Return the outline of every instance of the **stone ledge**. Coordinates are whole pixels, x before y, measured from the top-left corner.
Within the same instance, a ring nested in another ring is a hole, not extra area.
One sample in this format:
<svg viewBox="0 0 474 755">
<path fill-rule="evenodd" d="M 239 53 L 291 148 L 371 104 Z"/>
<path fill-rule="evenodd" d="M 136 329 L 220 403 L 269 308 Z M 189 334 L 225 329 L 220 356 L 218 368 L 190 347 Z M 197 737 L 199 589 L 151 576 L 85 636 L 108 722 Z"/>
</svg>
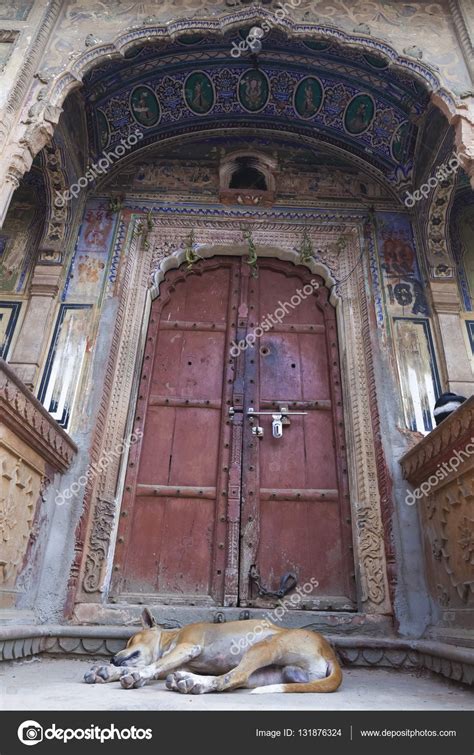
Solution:
<svg viewBox="0 0 474 755">
<path fill-rule="evenodd" d="M 435 472 L 438 464 L 446 460 L 446 456 L 453 455 L 454 451 L 468 444 L 474 431 L 474 396 L 472 396 L 423 439 L 401 457 L 399 462 L 402 467 L 404 478 L 414 485 L 418 485 Z"/>
<path fill-rule="evenodd" d="M 0 359 L 0 419 L 9 429 L 26 443 L 57 471 L 63 473 L 68 469 L 77 451 L 77 447 L 70 437 L 55 421 L 32 393 L 28 389 L 3 359 Z"/>
<path fill-rule="evenodd" d="M 474 649 L 420 639 L 381 638 L 358 636 L 344 637 L 327 633 L 327 637 L 336 648 L 344 665 L 349 666 L 390 668 L 400 670 L 427 669 L 454 681 L 474 685 Z M 42 653 L 53 655 L 94 656 L 111 656 L 123 647 L 126 640 L 137 631 L 137 627 L 104 626 L 100 627 L 81 626 L 44 625 L 40 626 L 0 627 L 0 661 L 14 660 Z"/>
<path fill-rule="evenodd" d="M 290 628 L 308 627 L 324 634 L 353 634 L 384 637 L 393 635 L 393 623 L 391 615 L 376 614 L 342 611 L 289 610 L 285 611 L 284 625 Z M 226 621 L 236 621 L 244 618 L 257 619 L 267 618 L 272 609 L 210 606 L 188 606 L 166 605 L 161 604 L 147 604 L 157 622 L 172 627 L 198 622 L 220 623 Z M 138 625 L 145 604 L 125 603 L 104 604 L 92 603 L 77 603 L 74 608 L 73 623 L 83 626 L 97 626 Z"/>
</svg>

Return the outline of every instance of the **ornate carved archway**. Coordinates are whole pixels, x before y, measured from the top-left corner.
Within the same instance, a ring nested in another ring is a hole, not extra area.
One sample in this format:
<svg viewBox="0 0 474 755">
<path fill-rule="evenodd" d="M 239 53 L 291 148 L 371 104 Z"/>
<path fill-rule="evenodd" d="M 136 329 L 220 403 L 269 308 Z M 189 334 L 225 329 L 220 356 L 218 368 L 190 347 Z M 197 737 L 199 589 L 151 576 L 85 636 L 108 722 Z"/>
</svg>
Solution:
<svg viewBox="0 0 474 755">
<path fill-rule="evenodd" d="M 377 445 L 378 415 L 369 328 L 369 313 L 364 280 L 366 272 L 360 263 L 361 219 L 355 212 L 351 217 L 327 217 L 323 223 L 315 215 L 311 220 L 311 233 L 317 235 L 321 251 L 308 266 L 311 271 L 322 276 L 329 288 L 338 279 L 347 279 L 338 293 L 332 287 L 331 298 L 336 307 L 341 342 L 343 390 L 346 397 L 345 410 L 346 439 L 354 530 L 355 561 L 357 565 L 358 609 L 362 613 L 390 614 L 385 547 L 381 508 L 384 480 L 379 464 Z M 90 460 L 96 462 L 132 432 L 133 407 L 136 401 L 141 360 L 152 297 L 159 295 L 159 284 L 168 270 L 178 267 L 185 259 L 185 243 L 190 230 L 189 223 L 167 214 L 155 213 L 153 229 L 144 243 L 141 233 L 142 221 L 136 217 L 129 237 L 124 286 L 116 320 L 114 338 L 104 383 L 104 394 Z M 118 459 L 110 462 L 87 490 L 85 511 L 78 531 L 75 562 L 70 581 L 70 610 L 75 600 L 78 617 L 93 603 L 106 605 L 125 466 Z M 299 265 L 299 258 L 294 249 L 297 218 L 275 212 L 272 217 L 253 224 L 253 234 L 261 255 L 286 260 Z M 239 220 L 196 220 L 200 241 L 199 254 L 204 258 L 220 255 L 246 254 L 249 250 L 242 240 Z M 343 234 L 346 244 L 344 256 L 338 253 L 337 241 Z"/>
<path fill-rule="evenodd" d="M 10 155 L 2 167 L 4 179 L 3 190 L 0 194 L 0 224 L 5 216 L 12 195 L 22 176 L 30 167 L 35 156 L 51 139 L 59 119 L 64 101 L 69 94 L 83 84 L 85 76 L 95 68 L 112 60 L 121 61 L 129 51 L 138 45 L 174 39 L 183 34 L 190 35 L 208 33 L 221 37 L 243 25 L 269 22 L 272 27 L 275 17 L 267 7 L 252 7 L 211 19 L 200 18 L 175 20 L 165 25 L 156 23 L 154 19 L 147 19 L 143 25 L 117 35 L 112 41 L 104 43 L 90 35 L 85 50 L 73 55 L 61 72 L 42 70 L 32 85 L 18 124 L 5 148 L 5 155 Z M 464 162 L 465 170 L 472 176 L 474 160 L 474 115 L 472 103 L 468 100 L 462 101 L 442 84 L 442 79 L 433 69 L 420 61 L 417 51 L 400 52 L 382 40 L 370 37 L 367 30 L 349 34 L 339 29 L 318 24 L 300 24 L 286 18 L 278 25 L 291 39 L 304 41 L 313 38 L 338 42 L 352 49 L 383 56 L 392 70 L 407 74 L 425 86 L 435 104 L 455 127 L 457 149 Z"/>
</svg>

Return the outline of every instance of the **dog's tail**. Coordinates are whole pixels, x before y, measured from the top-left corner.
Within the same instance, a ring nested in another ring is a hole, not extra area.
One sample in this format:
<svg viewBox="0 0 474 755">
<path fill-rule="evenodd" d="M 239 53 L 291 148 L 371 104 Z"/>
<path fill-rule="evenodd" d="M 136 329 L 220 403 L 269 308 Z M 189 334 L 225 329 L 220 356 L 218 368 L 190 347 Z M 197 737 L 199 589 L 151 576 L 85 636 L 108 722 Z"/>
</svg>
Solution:
<svg viewBox="0 0 474 755">
<path fill-rule="evenodd" d="M 342 672 L 337 660 L 328 660 L 329 675 L 322 679 L 318 679 L 310 682 L 277 684 L 257 687 L 251 691 L 251 693 L 262 694 L 269 694 L 278 692 L 283 693 L 329 693 L 334 692 L 338 689 L 342 682 Z"/>
</svg>

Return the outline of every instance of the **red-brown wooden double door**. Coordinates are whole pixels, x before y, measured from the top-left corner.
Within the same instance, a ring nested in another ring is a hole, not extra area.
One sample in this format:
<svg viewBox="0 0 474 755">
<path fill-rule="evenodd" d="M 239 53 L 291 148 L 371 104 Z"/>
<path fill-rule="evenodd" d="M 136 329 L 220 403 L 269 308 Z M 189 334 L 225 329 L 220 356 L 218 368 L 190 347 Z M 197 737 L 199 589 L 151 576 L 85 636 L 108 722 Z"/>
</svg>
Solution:
<svg viewBox="0 0 474 755">
<path fill-rule="evenodd" d="M 323 283 L 308 296 L 296 294 L 316 278 L 303 267 L 271 259 L 260 259 L 258 278 L 254 278 L 246 261 L 238 257 L 215 257 L 168 273 L 151 310 L 134 425 L 144 435 L 130 450 L 113 568 L 112 591 L 115 600 L 189 605 L 274 606 L 277 597 L 264 595 L 265 589 L 275 593 L 285 572 L 294 575 L 303 595 L 294 608 L 348 610 L 354 609 L 354 577 L 336 319 Z M 264 320 L 275 323 L 238 355 L 230 347 L 250 334 Z M 272 435 L 272 413 L 284 410 L 306 414 L 289 414 L 280 439 Z M 280 306 L 292 302 L 301 301 L 282 317 Z M 249 410 L 270 414 L 250 415 Z"/>
</svg>

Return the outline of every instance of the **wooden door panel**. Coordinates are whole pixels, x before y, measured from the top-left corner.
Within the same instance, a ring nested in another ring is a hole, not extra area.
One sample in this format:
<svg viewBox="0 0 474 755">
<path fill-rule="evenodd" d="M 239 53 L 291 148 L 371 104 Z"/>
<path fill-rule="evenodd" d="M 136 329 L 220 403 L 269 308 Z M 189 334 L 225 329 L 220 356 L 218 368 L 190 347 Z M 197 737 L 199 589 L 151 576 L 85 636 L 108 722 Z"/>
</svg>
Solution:
<svg viewBox="0 0 474 755">
<path fill-rule="evenodd" d="M 257 563 L 264 583 L 275 589 L 279 584 L 280 577 L 289 570 L 297 574 L 300 588 L 312 579 L 316 579 L 320 585 L 296 608 L 303 608 L 303 604 L 308 608 L 327 608 L 329 604 L 336 608 L 336 602 L 331 600 L 332 596 L 341 596 L 340 564 L 342 559 L 340 521 L 337 501 L 328 502 L 315 500 L 306 501 L 262 500 L 261 505 L 261 533 L 257 557 Z M 351 608 L 351 602 L 347 600 L 347 609 Z"/>
<path fill-rule="evenodd" d="M 170 464 L 169 485 L 208 486 L 216 485 L 216 474 L 220 451 L 220 433 L 221 413 L 220 409 L 189 408 L 180 410 L 177 415 L 172 451 L 172 459 Z M 188 447 L 191 449 L 186 458 L 186 463 L 183 463 L 183 449 Z"/>
<path fill-rule="evenodd" d="M 353 606 L 347 478 L 343 439 L 341 390 L 334 309 L 328 303 L 327 288 L 306 297 L 252 347 L 235 359 L 229 355 L 232 341 L 252 331 L 265 316 L 273 313 L 314 278 L 307 270 L 273 260 L 261 260 L 258 279 L 249 278 L 249 268 L 242 259 L 225 257 L 200 262 L 191 271 L 185 268 L 168 273 L 151 312 L 134 426 L 143 430 L 143 439 L 131 449 L 124 491 L 113 576 L 113 595 L 120 599 L 185 604 L 270 606 L 276 601 L 258 596 L 249 576 L 250 566 L 257 565 L 263 585 L 277 590 L 282 573 L 293 570 L 301 586 L 313 578 L 320 582 L 316 591 L 297 607 L 350 610 Z M 265 437 L 256 439 L 246 413 L 250 406 L 261 411 L 276 411 L 283 403 L 292 411 L 306 411 L 306 416 L 291 416 L 280 440 L 272 437 L 271 416 L 260 418 Z"/>
<path fill-rule="evenodd" d="M 261 418 L 261 424 L 264 429 L 264 437 L 259 445 L 260 457 L 260 483 L 262 488 L 295 489 L 313 489 L 332 490 L 337 489 L 338 483 L 335 459 L 332 420 L 330 413 L 325 411 L 309 411 L 307 417 L 291 416 L 291 425 L 284 427 L 282 439 L 272 438 L 271 417 Z"/>
<path fill-rule="evenodd" d="M 228 315 L 229 291 L 230 278 L 228 266 L 219 267 L 214 265 L 211 274 L 194 275 L 192 285 L 184 288 L 186 295 L 184 301 L 175 298 L 175 294 L 177 290 L 172 292 L 172 296 L 169 302 L 163 309 L 163 319 L 181 319 L 191 323 L 197 321 L 202 322 L 226 324 Z"/>
<path fill-rule="evenodd" d="M 175 410 L 170 407 L 155 407 L 148 411 L 144 428 L 144 436 L 142 440 L 142 451 L 139 461 L 138 479 L 144 484 L 167 484 L 169 464 L 175 419 Z M 152 453 L 147 449 L 153 449 Z"/>
<path fill-rule="evenodd" d="M 260 392 L 261 400 L 330 400 L 330 392 L 325 329 L 318 333 L 297 334 L 293 333 L 289 331 L 262 336 L 259 348 L 260 368 Z"/>
<path fill-rule="evenodd" d="M 216 471 L 219 454 L 221 411 L 217 409 L 153 406 L 148 411 L 138 475 L 138 484 L 155 485 L 210 486 L 215 484 Z M 194 450 L 183 465 L 183 449 L 194 441 Z"/>
<path fill-rule="evenodd" d="M 183 596 L 205 596 L 209 594 L 210 584 L 213 529 L 213 500 L 181 499 L 138 495 L 136 499 L 133 526 L 131 535 L 134 545 L 128 561 L 126 591 L 133 594 L 151 593 L 179 601 Z"/>
<path fill-rule="evenodd" d="M 286 270 L 287 275 L 282 275 L 281 271 L 268 269 L 263 270 L 263 278 L 256 279 L 256 285 L 251 288 L 250 295 L 258 289 L 259 293 L 259 302 L 253 306 L 258 307 L 259 317 L 263 319 L 265 315 L 275 313 L 277 307 L 286 304 L 293 305 L 292 297 L 298 297 L 297 291 L 302 289 L 305 284 L 313 277 L 318 280 L 317 276 L 307 275 L 304 283 L 298 274 L 290 274 L 295 266 L 287 265 Z M 293 308 L 287 306 L 287 312 L 280 326 L 288 330 L 288 326 L 302 324 L 313 326 L 324 323 L 324 314 L 314 307 L 314 297 L 310 296 L 305 299 L 303 295 L 299 304 Z M 275 328 L 281 327 L 276 324 Z"/>
<path fill-rule="evenodd" d="M 303 400 L 330 400 L 330 382 L 328 365 L 327 336 L 326 330 L 311 334 L 301 334 L 299 337 L 299 353 L 300 373 L 302 377 L 302 388 Z"/>
<path fill-rule="evenodd" d="M 286 333 L 276 333 L 262 337 L 259 353 L 260 363 L 260 392 L 261 400 L 299 400 L 303 400 L 301 368 L 299 352 L 299 335 Z"/>
<path fill-rule="evenodd" d="M 214 499 L 165 499 L 159 569 L 156 592 L 173 595 L 178 598 L 182 595 L 209 595 L 210 589 L 214 521 Z"/>
<path fill-rule="evenodd" d="M 164 510 L 162 499 L 145 496 L 136 495 L 133 511 L 133 519 L 129 537 L 132 547 L 128 549 L 126 565 L 123 575 L 122 591 L 133 594 L 150 593 L 155 592 L 160 554 L 162 526 Z"/>
<path fill-rule="evenodd" d="M 183 269 L 169 273 L 162 285 L 161 297 L 153 302 L 142 371 L 135 426 L 142 424 L 143 436 L 141 443 L 132 449 L 125 485 L 114 570 L 113 592 L 127 601 L 146 596 L 148 600 L 163 600 L 168 603 L 222 603 L 224 593 L 226 502 L 221 490 L 228 486 L 229 429 L 226 422 L 233 380 L 229 358 L 230 341 L 235 337 L 237 312 L 232 288 L 240 261 L 216 259 L 202 265 L 196 272 Z"/>
<path fill-rule="evenodd" d="M 171 329 L 161 331 L 158 339 L 157 354 L 153 371 L 151 399 L 162 396 L 184 399 L 214 399 L 221 396 L 223 375 L 222 368 L 222 356 L 225 350 L 225 332 L 183 331 L 184 321 L 172 321 L 171 328 L 169 322 L 164 322 L 162 327 Z M 220 356 L 216 362 L 216 355 Z M 178 323 L 176 328 L 173 323 Z"/>
<path fill-rule="evenodd" d="M 261 260 L 258 279 L 252 283 L 249 298 L 252 330 L 268 313 L 274 313 L 286 302 L 295 303 L 295 309 L 291 310 L 246 353 L 246 411 L 250 405 L 257 411 L 276 411 L 285 404 L 290 411 L 305 411 L 305 416 L 289 416 L 290 423 L 283 426 L 283 438 L 273 438 L 271 416 L 260 415 L 258 423 L 263 429 L 263 437 L 256 442 L 249 423 L 245 422 L 243 469 L 244 499 L 242 513 L 243 531 L 241 551 L 241 604 L 267 606 L 276 601 L 261 595 L 249 577 L 251 566 L 256 567 L 265 589 L 277 590 L 283 573 L 294 572 L 301 586 L 312 578 L 320 583 L 305 602 L 306 607 L 329 607 L 350 610 L 354 607 L 354 587 L 351 576 L 351 553 L 346 470 L 342 432 L 335 433 L 336 425 L 340 431 L 342 404 L 334 310 L 328 302 L 328 291 L 323 287 L 298 302 L 298 294 L 313 276 L 302 268 L 298 270 L 276 261 Z"/>
</svg>

